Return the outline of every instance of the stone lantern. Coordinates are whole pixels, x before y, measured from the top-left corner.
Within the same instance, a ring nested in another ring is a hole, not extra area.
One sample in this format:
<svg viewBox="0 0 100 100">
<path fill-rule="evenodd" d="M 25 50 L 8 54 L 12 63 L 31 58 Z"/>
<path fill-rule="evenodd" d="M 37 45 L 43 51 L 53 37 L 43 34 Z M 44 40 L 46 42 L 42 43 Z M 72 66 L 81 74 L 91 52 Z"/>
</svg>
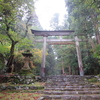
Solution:
<svg viewBox="0 0 100 100">
<path fill-rule="evenodd" d="M 32 52 L 31 54 L 29 50 L 28 50 L 25 52 L 21 54 L 25 57 L 24 60 L 24 66 L 22 67 L 23 71 L 25 69 L 26 70 L 30 70 L 29 64 L 30 62 L 30 57 L 34 56 L 32 54 Z"/>
<path fill-rule="evenodd" d="M 30 61 L 30 57 L 34 56 L 29 52 L 31 51 L 28 50 L 23 53 L 22 54 L 24 57 L 24 65 L 18 74 L 15 78 L 14 81 L 15 79 L 15 83 L 22 84 L 33 84 L 34 82 L 34 77 L 33 72 L 32 72 L 30 67 L 29 66 Z"/>
</svg>

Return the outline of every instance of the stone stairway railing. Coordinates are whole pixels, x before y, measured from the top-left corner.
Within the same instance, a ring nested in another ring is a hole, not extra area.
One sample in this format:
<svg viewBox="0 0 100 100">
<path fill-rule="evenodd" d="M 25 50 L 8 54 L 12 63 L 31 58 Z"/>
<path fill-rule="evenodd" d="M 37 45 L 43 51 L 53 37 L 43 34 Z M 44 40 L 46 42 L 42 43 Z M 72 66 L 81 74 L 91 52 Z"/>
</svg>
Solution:
<svg viewBox="0 0 100 100">
<path fill-rule="evenodd" d="M 52 76 L 47 78 L 47 81 L 45 85 L 44 93 L 45 95 L 37 100 L 100 100 L 100 87 L 96 85 L 91 84 L 86 80 L 92 77 L 95 77 L 93 76 L 86 76 L 70 75 L 62 75 L 60 76 Z"/>
</svg>

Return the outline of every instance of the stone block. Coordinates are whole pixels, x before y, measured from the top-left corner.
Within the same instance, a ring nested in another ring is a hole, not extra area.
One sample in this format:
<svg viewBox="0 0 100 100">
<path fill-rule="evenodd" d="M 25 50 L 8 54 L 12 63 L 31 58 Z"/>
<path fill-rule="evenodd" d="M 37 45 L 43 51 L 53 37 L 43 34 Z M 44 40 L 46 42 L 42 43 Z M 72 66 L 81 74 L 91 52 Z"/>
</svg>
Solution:
<svg viewBox="0 0 100 100">
<path fill-rule="evenodd" d="M 67 96 L 63 96 L 62 99 L 65 100 L 81 100 L 81 96 L 69 95 Z"/>
</svg>

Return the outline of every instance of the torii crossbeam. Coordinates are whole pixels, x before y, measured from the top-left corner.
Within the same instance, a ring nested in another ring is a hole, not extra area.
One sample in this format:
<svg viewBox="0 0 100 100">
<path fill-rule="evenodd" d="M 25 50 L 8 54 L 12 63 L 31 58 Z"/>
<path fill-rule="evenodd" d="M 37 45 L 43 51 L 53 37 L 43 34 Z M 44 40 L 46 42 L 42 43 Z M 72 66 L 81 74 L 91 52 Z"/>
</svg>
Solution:
<svg viewBox="0 0 100 100">
<path fill-rule="evenodd" d="M 45 77 L 45 67 L 46 53 L 46 44 L 47 42 L 51 44 L 64 45 L 68 44 L 68 42 L 71 42 L 69 44 L 74 44 L 73 40 L 75 41 L 77 54 L 79 67 L 80 75 L 80 76 L 84 76 L 83 65 L 81 55 L 79 44 L 80 43 L 78 42 L 82 40 L 78 39 L 77 35 L 76 37 L 75 35 L 75 39 L 68 39 L 70 40 L 62 39 L 62 41 L 60 40 L 47 40 L 46 37 L 51 36 L 68 36 L 72 34 L 73 33 L 75 32 L 72 30 L 66 30 L 52 31 L 43 31 L 35 30 L 31 30 L 34 35 L 37 36 L 43 36 L 44 38 L 44 40 L 37 40 L 37 42 L 44 42 L 43 49 L 42 59 L 41 70 L 41 76 L 44 77 Z M 60 41 L 62 42 L 59 42 Z"/>
<path fill-rule="evenodd" d="M 34 35 L 37 36 L 42 36 L 46 37 L 51 36 L 66 36 L 70 35 L 75 31 L 71 30 L 65 30 L 53 31 L 43 31 L 35 30 L 31 30 Z"/>
</svg>

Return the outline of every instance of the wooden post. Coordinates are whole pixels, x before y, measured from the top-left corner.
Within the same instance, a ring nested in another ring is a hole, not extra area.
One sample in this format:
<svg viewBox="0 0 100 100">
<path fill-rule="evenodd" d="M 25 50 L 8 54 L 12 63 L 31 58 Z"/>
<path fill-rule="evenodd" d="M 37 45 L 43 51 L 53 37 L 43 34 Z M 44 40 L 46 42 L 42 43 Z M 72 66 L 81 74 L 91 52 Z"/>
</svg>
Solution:
<svg viewBox="0 0 100 100">
<path fill-rule="evenodd" d="M 46 37 L 44 37 L 44 42 L 43 47 L 42 58 L 41 71 L 41 77 L 45 77 L 45 67 L 46 55 Z"/>
<path fill-rule="evenodd" d="M 82 60 L 81 53 L 79 45 L 78 37 L 76 36 L 75 35 L 76 47 L 77 54 L 78 60 L 79 69 L 80 73 L 80 76 L 84 76 L 84 73 Z"/>
</svg>

